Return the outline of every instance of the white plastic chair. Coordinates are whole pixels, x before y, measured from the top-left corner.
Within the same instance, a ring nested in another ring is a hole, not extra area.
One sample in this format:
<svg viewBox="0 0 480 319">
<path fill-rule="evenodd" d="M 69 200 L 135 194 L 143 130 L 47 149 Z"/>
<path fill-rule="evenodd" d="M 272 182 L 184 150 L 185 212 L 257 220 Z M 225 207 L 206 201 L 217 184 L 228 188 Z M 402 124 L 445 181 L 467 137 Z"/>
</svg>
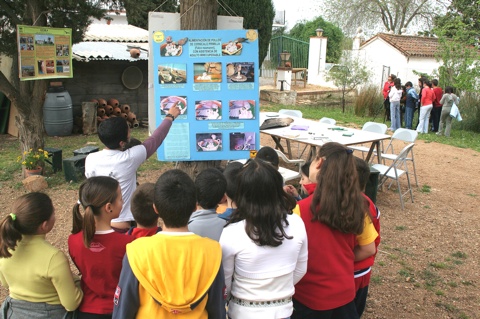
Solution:
<svg viewBox="0 0 480 319">
<path fill-rule="evenodd" d="M 385 165 L 385 160 L 390 160 L 394 161 L 398 155 L 395 153 L 393 141 L 398 140 L 408 143 L 415 143 L 418 136 L 418 132 L 414 130 L 406 129 L 402 128 L 398 128 L 393 134 L 391 138 L 390 143 L 381 155 L 382 160 Z M 415 180 L 416 185 L 418 188 L 418 183 L 415 164 L 414 157 L 413 148 L 411 148 L 408 155 L 407 153 L 406 161 L 409 161 L 413 163 L 413 169 Z"/>
<path fill-rule="evenodd" d="M 382 164 L 375 164 L 371 167 L 379 171 L 379 183 L 378 188 L 381 188 L 388 179 L 392 180 L 387 188 L 389 189 L 394 181 L 396 181 L 397 189 L 398 193 L 399 193 L 402 210 L 404 209 L 404 198 L 409 192 L 412 203 L 413 203 L 413 194 L 411 186 L 409 173 L 407 167 L 407 163 L 406 163 L 408 154 L 411 152 L 415 144 L 414 143 L 410 143 L 397 155 L 390 166 Z M 400 183 L 400 177 L 406 174 L 408 189 L 403 193 Z"/>
<path fill-rule="evenodd" d="M 319 120 L 320 124 L 321 123 L 327 124 L 334 125 L 336 124 L 336 120 L 331 118 L 324 117 Z"/>
<path fill-rule="evenodd" d="M 280 114 L 288 115 L 290 116 L 302 118 L 303 116 L 302 112 L 298 110 L 286 109 L 282 109 L 277 112 Z"/>
<path fill-rule="evenodd" d="M 302 118 L 303 116 L 302 112 L 298 110 L 286 109 L 282 109 L 277 112 L 280 114 L 286 115 L 299 118 Z M 300 152 L 300 143 L 297 143 L 297 157 L 301 157 L 299 156 Z M 289 149 L 291 149 L 289 140 L 286 141 L 287 147 Z M 292 154 L 289 154 L 289 156 L 292 156 Z"/>
<path fill-rule="evenodd" d="M 284 180 L 284 182 L 301 177 L 301 167 L 305 162 L 305 160 L 301 159 L 289 159 L 285 154 L 278 150 L 275 150 L 282 161 L 288 164 L 294 164 L 297 166 L 298 170 L 293 170 L 283 167 L 279 165 L 279 169 L 278 170 L 282 176 Z"/>
<path fill-rule="evenodd" d="M 372 122 L 367 122 L 363 125 L 362 130 L 365 131 L 372 132 L 381 134 L 385 134 L 387 130 L 387 125 L 382 123 Z M 362 152 L 362 157 L 365 158 L 364 155 L 365 152 L 368 153 L 370 149 L 370 147 L 362 146 L 349 146 L 349 148 L 355 151 L 359 151 Z M 383 154 L 383 141 L 381 141 L 380 146 L 380 150 Z M 372 156 L 372 160 L 373 158 L 375 156 Z"/>
</svg>

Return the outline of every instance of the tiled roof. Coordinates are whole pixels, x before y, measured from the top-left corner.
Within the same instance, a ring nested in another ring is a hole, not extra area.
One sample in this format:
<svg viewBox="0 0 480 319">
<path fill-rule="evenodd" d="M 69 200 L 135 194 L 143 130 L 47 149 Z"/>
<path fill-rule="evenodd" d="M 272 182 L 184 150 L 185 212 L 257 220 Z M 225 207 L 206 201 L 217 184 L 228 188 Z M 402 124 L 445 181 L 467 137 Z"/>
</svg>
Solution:
<svg viewBox="0 0 480 319">
<path fill-rule="evenodd" d="M 416 36 L 406 35 L 399 35 L 383 33 L 379 33 L 365 42 L 361 45 L 360 49 L 362 49 L 367 45 L 377 39 L 381 39 L 383 40 L 395 48 L 408 57 L 435 57 L 435 55 L 439 49 L 439 43 L 437 38 L 431 37 Z"/>
<path fill-rule="evenodd" d="M 127 60 L 131 62 L 141 60 L 148 60 L 148 43 L 129 43 L 107 42 L 79 42 L 81 43 L 74 44 L 72 48 L 72 55 L 75 60 L 85 62 L 96 60 Z M 137 59 L 131 57 L 129 52 L 132 47 L 140 48 L 141 53 L 139 58 Z"/>
<path fill-rule="evenodd" d="M 139 42 L 144 43 L 148 43 L 148 32 L 147 30 L 130 25 L 122 24 L 91 24 L 88 28 L 84 35 L 84 41 L 105 42 L 120 42 L 137 43 Z"/>
</svg>

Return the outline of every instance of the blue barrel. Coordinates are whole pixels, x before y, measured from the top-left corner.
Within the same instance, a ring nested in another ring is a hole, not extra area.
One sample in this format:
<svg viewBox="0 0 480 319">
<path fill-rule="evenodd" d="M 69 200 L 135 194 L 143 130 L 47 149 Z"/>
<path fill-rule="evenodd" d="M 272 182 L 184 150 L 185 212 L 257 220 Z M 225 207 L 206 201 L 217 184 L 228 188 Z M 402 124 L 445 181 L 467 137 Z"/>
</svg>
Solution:
<svg viewBox="0 0 480 319">
<path fill-rule="evenodd" d="M 49 87 L 47 91 L 43 108 L 44 122 L 45 129 L 48 136 L 66 136 L 71 135 L 73 127 L 73 114 L 72 101 L 70 95 L 62 86 L 58 87 Z"/>
</svg>

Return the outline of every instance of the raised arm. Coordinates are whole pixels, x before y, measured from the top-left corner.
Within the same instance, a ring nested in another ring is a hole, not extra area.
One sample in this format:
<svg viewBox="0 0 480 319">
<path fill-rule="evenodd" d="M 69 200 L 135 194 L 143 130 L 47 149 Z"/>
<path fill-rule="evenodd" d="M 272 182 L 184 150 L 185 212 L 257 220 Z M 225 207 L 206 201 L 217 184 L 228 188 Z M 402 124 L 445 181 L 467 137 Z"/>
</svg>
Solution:
<svg viewBox="0 0 480 319">
<path fill-rule="evenodd" d="M 168 113 L 165 117 L 161 124 L 155 130 L 150 137 L 149 137 L 142 143 L 145 147 L 147 152 L 147 159 L 152 155 L 153 155 L 158 148 L 162 143 L 167 135 L 171 127 L 174 120 L 180 113 L 180 108 L 175 104 L 170 108 Z"/>
</svg>

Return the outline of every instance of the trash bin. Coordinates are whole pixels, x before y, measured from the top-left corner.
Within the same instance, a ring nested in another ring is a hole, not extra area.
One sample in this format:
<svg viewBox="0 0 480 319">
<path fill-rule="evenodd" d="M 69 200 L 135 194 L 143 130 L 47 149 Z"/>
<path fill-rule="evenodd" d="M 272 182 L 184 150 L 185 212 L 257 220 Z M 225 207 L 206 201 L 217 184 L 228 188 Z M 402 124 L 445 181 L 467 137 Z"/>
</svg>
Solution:
<svg viewBox="0 0 480 319">
<path fill-rule="evenodd" d="M 376 205 L 376 201 L 378 186 L 379 171 L 374 168 L 370 165 L 370 173 L 369 178 L 366 186 L 365 193 Z"/>
<path fill-rule="evenodd" d="M 49 87 L 47 91 L 43 108 L 44 120 L 44 124 L 47 135 L 52 136 L 66 136 L 71 135 L 73 128 L 73 114 L 72 101 L 70 96 L 63 86 L 59 86 L 57 87 Z"/>
</svg>

